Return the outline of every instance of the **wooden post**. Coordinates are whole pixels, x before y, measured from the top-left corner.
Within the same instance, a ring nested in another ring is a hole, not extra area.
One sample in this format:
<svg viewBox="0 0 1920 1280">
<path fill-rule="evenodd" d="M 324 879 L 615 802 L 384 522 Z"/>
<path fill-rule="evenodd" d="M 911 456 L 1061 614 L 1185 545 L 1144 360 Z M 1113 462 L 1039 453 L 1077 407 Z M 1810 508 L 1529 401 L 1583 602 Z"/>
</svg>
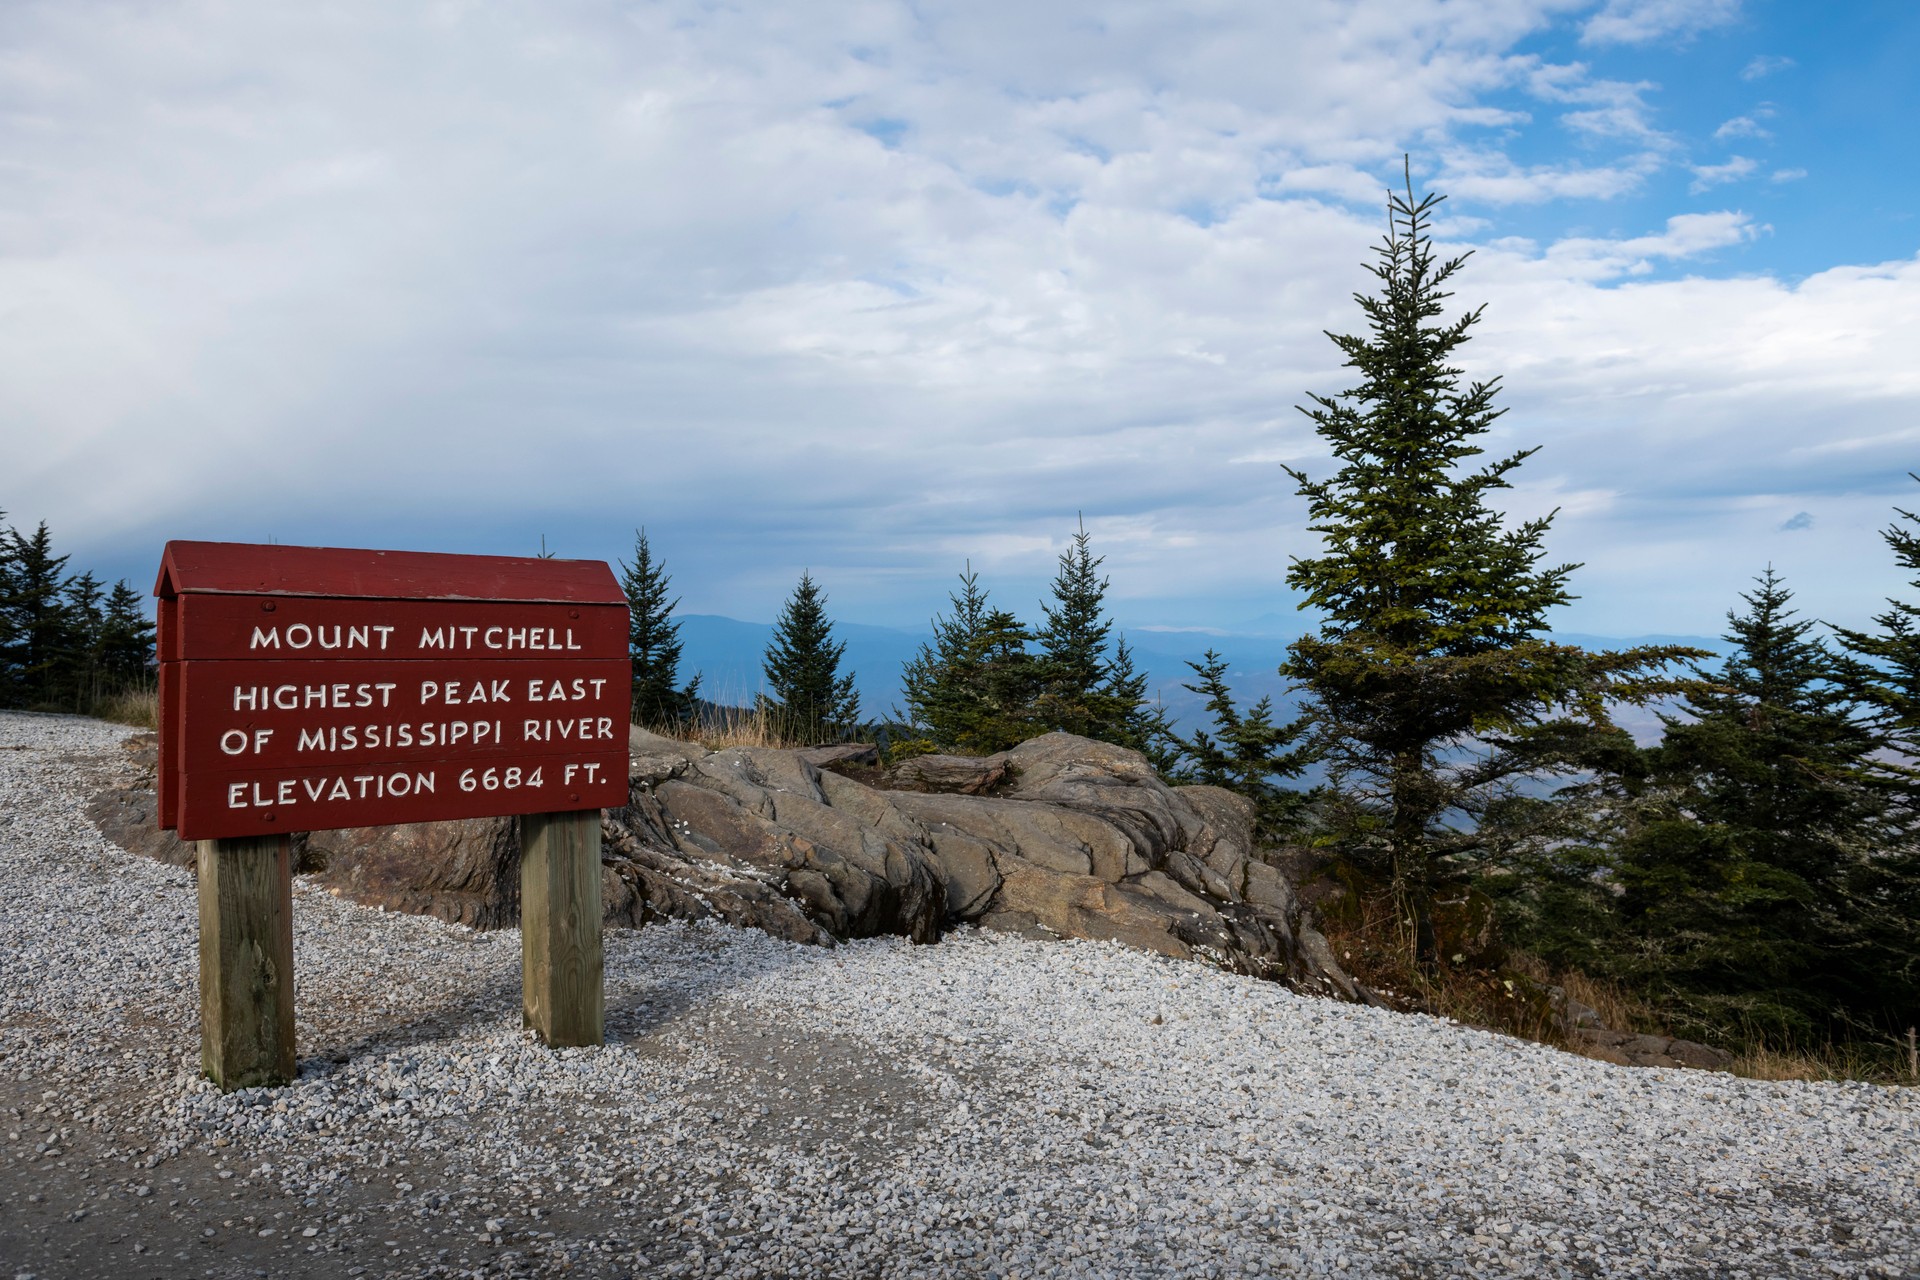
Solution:
<svg viewBox="0 0 1920 1280">
<path fill-rule="evenodd" d="M 599 809 L 522 816 L 521 822 L 521 926 L 522 930 L 524 1023 L 552 1047 L 572 1047 L 604 1044 L 604 1016 L 601 867 L 600 863 L 601 817 Z"/>
<path fill-rule="evenodd" d="M 294 996 L 290 844 L 287 835 L 197 841 L 197 856 L 203 1072 L 224 1091 L 290 1082 L 295 1074 Z"/>
</svg>

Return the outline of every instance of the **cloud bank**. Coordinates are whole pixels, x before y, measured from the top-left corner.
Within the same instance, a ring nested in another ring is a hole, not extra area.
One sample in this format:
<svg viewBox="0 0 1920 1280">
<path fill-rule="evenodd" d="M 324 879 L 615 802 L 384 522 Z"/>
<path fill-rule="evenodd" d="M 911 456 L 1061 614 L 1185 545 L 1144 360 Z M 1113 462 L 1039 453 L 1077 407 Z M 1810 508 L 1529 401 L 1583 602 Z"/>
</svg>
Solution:
<svg viewBox="0 0 1920 1280">
<path fill-rule="evenodd" d="M 0 501 L 16 520 L 47 518 L 80 559 L 148 566 L 166 536 L 410 546 L 616 557 L 643 522 L 691 609 L 764 619 L 808 567 L 847 616 L 910 625 L 931 614 L 964 561 L 1023 601 L 1084 511 L 1124 614 L 1144 623 L 1216 626 L 1287 606 L 1285 563 L 1311 546 L 1281 464 L 1329 468 L 1296 404 L 1348 384 L 1324 330 L 1349 331 L 1404 151 L 1421 183 L 1450 194 L 1445 238 L 1478 253 L 1461 279 L 1461 302 L 1489 304 L 1471 372 L 1506 379 L 1502 447 L 1542 444 L 1511 498 L 1516 515 L 1559 508 L 1553 553 L 1586 562 L 1571 622 L 1588 631 L 1705 630 L 1770 557 L 1817 615 L 1860 620 L 1895 583 L 1873 534 L 1911 483 L 1920 383 L 1909 349 L 1920 315 L 1920 261 L 1842 264 L 1795 281 L 1728 271 L 1723 258 L 1769 233 L 1737 199 L 1656 222 L 1524 238 L 1499 230 L 1508 211 L 1615 200 L 1668 173 L 1732 196 L 1754 161 L 1692 166 L 1654 119 L 1647 86 L 1530 53 L 1530 39 L 1570 22 L 1592 46 L 1681 38 L 1729 19 L 1725 3 L 1376 2 L 1267 5 L 806 4 L 738 10 L 691 4 L 11 6 L 4 14 L 0 120 L 0 390 L 9 462 Z M 1520 143 L 1546 131 L 1584 140 L 1546 160 Z"/>
</svg>

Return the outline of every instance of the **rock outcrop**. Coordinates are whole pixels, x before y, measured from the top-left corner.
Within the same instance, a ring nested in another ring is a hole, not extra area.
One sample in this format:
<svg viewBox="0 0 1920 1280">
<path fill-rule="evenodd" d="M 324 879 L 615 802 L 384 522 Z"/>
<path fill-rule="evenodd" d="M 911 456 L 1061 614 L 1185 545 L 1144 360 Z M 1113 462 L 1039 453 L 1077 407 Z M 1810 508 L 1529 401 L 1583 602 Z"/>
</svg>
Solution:
<svg viewBox="0 0 1920 1280">
<path fill-rule="evenodd" d="M 1584 1055 L 1619 1065 L 1650 1067 L 1685 1067 L 1725 1071 L 1732 1067 L 1733 1055 L 1723 1050 L 1688 1040 L 1615 1031 L 1602 1027 L 1580 1027 L 1571 1032 L 1572 1046 Z"/>
<path fill-rule="evenodd" d="M 883 773 L 871 748 L 706 750 L 638 730 L 632 734 L 629 803 L 603 818 L 603 895 L 609 923 L 636 926 L 658 918 L 717 918 L 807 944 L 894 933 L 927 943 L 961 923 L 1041 937 L 1102 939 L 1358 999 L 1360 992 L 1338 965 L 1284 876 L 1253 843 L 1253 808 L 1239 796 L 1212 787 L 1169 787 L 1136 752 L 1065 734 L 1050 734 L 993 757 L 918 757 Z M 322 884 L 356 901 L 485 928 L 518 921 L 518 825 L 509 818 L 311 833 L 300 861 Z M 119 842 L 153 856 L 190 862 L 190 851 L 152 828 L 151 791 L 136 787 L 101 795 L 96 818 Z"/>
<path fill-rule="evenodd" d="M 93 794 L 85 810 L 89 819 L 110 840 L 129 851 L 173 866 L 193 866 L 196 855 L 193 847 L 178 840 L 172 831 L 158 828 L 156 785 L 158 742 L 156 734 L 136 734 L 123 741 L 128 771 L 125 784 Z"/>
<path fill-rule="evenodd" d="M 310 834 L 308 860 L 321 884 L 352 900 L 401 912 L 428 915 L 484 930 L 518 924 L 520 887 L 518 823 L 512 819 L 469 819 L 318 832 Z"/>
<path fill-rule="evenodd" d="M 803 751 L 734 748 L 712 753 L 636 729 L 631 737 L 630 804 L 605 815 L 611 905 L 618 896 L 632 903 L 620 913 L 635 924 L 655 915 L 713 915 L 798 940 L 815 942 L 892 933 L 932 942 L 947 924 L 946 899 L 919 832 L 877 797 L 883 794 L 814 765 Z"/>
<path fill-rule="evenodd" d="M 819 930 L 838 939 L 890 932 L 928 941 L 961 922 L 1036 936 L 1104 939 L 1354 997 L 1357 991 L 1303 915 L 1286 879 L 1259 856 L 1252 840 L 1252 806 L 1232 793 L 1208 787 L 1170 787 L 1133 751 L 1065 734 L 1047 735 L 986 759 L 922 756 L 895 767 L 879 788 L 834 771 L 837 763 L 866 763 L 850 755 L 739 748 L 704 754 L 676 741 L 634 731 L 632 802 L 607 815 L 609 870 L 642 907 L 636 916 L 687 914 L 689 895 L 703 912 L 768 928 L 770 890 Z M 802 928 L 784 919 L 772 931 L 798 937 Z"/>
</svg>

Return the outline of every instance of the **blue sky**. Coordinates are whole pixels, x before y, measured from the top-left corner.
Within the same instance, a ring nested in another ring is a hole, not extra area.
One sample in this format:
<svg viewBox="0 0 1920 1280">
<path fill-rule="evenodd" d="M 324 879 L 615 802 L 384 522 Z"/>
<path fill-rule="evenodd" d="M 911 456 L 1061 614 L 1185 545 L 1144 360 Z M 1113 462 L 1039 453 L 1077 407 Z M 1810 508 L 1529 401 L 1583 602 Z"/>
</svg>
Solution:
<svg viewBox="0 0 1920 1280">
<path fill-rule="evenodd" d="M 1859 624 L 1903 584 L 1875 532 L 1920 498 L 1920 191 L 1910 165 L 1920 13 L 1908 4 L 1795 5 L 1767 0 L 1304 0 L 1300 3 L 786 3 L 229 4 L 9 4 L 0 15 L 0 505 L 17 525 L 47 520 L 77 563 L 146 583 L 168 537 L 379 546 L 616 558 L 644 522 L 690 611 L 767 620 L 806 568 L 849 622 L 923 626 L 968 560 L 1000 599 L 1029 611 L 1082 512 L 1126 626 L 1287 629 L 1286 562 L 1313 547 L 1282 463 L 1323 474 L 1330 464 L 1294 405 L 1347 384 L 1322 330 L 1352 328 L 1387 184 L 1410 153 L 1417 182 L 1448 194 L 1445 241 L 1475 251 L 1458 297 L 1488 306 L 1469 372 L 1506 380 L 1499 448 L 1540 445 L 1508 500 L 1516 519 L 1558 508 L 1552 555 L 1583 563 L 1563 628 L 1607 635 L 1713 632 L 1754 574 L 1774 563 L 1812 616 Z"/>
<path fill-rule="evenodd" d="M 1551 24 L 1516 47 L 1554 66 L 1585 63 L 1594 79 L 1641 87 L 1630 99 L 1642 108 L 1623 120 L 1566 121 L 1584 111 L 1606 112 L 1613 103 L 1569 104 L 1558 129 L 1526 128 L 1511 131 L 1502 150 L 1523 164 L 1549 166 L 1575 155 L 1609 158 L 1636 175 L 1637 182 L 1604 198 L 1510 207 L 1491 232 L 1550 239 L 1571 234 L 1628 237 L 1678 211 L 1740 208 L 1766 226 L 1761 237 L 1728 249 L 1718 266 L 1797 279 L 1836 264 L 1835 245 L 1845 244 L 1853 262 L 1912 257 L 1917 240 L 1912 175 L 1899 159 L 1911 149 L 1911 114 L 1920 101 L 1911 69 L 1920 62 L 1920 22 L 1912 5 L 1895 2 L 1819 5 L 1748 1 L 1742 4 L 1621 6 L 1645 25 L 1646 39 L 1604 38 L 1610 27 L 1589 20 Z M 1512 91 L 1497 99 L 1515 113 L 1536 114 L 1526 92 Z M 1623 22 L 1615 36 L 1638 35 L 1635 22 Z M 1684 268 L 1669 262 L 1654 267 L 1670 275 Z"/>
</svg>

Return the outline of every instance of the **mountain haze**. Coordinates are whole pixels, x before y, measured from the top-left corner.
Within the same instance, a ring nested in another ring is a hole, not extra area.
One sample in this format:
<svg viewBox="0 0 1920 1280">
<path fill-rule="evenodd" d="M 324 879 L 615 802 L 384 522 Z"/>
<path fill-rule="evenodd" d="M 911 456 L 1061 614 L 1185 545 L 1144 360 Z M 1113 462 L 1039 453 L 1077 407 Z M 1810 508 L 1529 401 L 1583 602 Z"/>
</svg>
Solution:
<svg viewBox="0 0 1920 1280">
<path fill-rule="evenodd" d="M 1123 629 L 1138 667 L 1148 673 L 1148 689 L 1182 726 L 1202 714 L 1202 699 L 1181 686 L 1194 678 L 1187 661 L 1198 661 L 1209 647 L 1230 660 L 1229 684 L 1243 704 L 1268 695 L 1285 715 L 1293 706 L 1277 670 L 1296 634 L 1278 634 L 1279 614 L 1248 620 L 1262 635 L 1150 627 Z M 680 615 L 683 642 L 682 679 L 702 673 L 701 695 L 723 704 L 746 705 L 766 686 L 760 663 L 773 634 L 773 625 L 708 614 Z M 901 669 L 931 637 L 931 632 L 836 621 L 833 634 L 847 645 L 842 670 L 852 670 L 865 717 L 882 719 L 901 703 Z M 1657 635 L 1625 638 L 1566 632 L 1556 639 L 1591 648 L 1618 648 L 1641 644 L 1685 644 L 1724 653 L 1727 647 L 1719 638 Z M 1656 732 L 1651 716 L 1629 710 L 1621 721 L 1637 735 Z"/>
</svg>

